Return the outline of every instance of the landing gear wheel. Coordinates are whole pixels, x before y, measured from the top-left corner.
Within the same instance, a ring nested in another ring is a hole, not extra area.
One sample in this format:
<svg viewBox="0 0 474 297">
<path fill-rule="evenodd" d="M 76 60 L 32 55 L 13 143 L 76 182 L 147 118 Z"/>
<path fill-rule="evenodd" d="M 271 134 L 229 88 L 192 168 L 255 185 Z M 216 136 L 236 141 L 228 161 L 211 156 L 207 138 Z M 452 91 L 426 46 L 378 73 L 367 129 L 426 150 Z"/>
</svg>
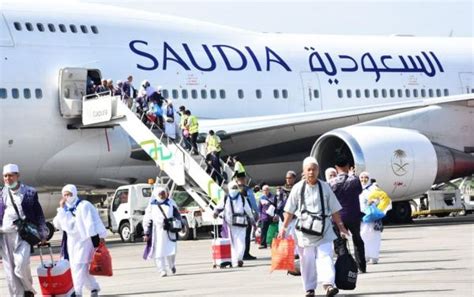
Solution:
<svg viewBox="0 0 474 297">
<path fill-rule="evenodd" d="M 46 225 L 48 229 L 47 241 L 48 241 L 53 237 L 54 233 L 56 230 L 53 224 L 49 222 L 46 222 Z"/>
<path fill-rule="evenodd" d="M 392 220 L 396 223 L 411 223 L 412 221 L 412 209 L 410 203 L 407 201 L 400 201 L 402 202 L 397 202 L 393 203 L 393 207 L 391 211 L 390 212 L 390 216 Z"/>
</svg>

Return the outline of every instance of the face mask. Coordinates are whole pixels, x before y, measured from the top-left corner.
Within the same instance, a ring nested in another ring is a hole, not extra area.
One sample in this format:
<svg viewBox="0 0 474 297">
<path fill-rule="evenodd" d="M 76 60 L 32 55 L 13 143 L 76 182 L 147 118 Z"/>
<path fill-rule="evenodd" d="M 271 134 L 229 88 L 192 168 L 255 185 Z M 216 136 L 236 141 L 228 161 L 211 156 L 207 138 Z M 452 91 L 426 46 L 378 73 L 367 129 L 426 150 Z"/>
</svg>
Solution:
<svg viewBox="0 0 474 297">
<path fill-rule="evenodd" d="M 232 189 L 228 191 L 230 192 L 229 193 L 230 197 L 236 197 L 240 191 L 237 189 Z"/>
<path fill-rule="evenodd" d="M 76 198 L 75 196 L 68 196 L 67 200 L 66 198 L 66 203 L 70 205 L 72 205 L 74 202 Z"/>
<path fill-rule="evenodd" d="M 9 189 L 13 189 L 17 187 L 18 186 L 18 182 L 14 182 L 14 183 L 7 185 L 6 185 Z"/>
</svg>

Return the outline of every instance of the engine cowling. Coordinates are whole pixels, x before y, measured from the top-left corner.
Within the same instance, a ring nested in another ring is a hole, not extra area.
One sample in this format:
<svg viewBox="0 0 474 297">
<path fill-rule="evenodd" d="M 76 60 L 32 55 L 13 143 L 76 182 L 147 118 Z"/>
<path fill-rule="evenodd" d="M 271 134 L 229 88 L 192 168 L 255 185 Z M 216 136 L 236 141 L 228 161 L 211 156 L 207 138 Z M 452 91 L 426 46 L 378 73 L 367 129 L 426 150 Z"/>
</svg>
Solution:
<svg viewBox="0 0 474 297">
<path fill-rule="evenodd" d="M 341 153 L 351 157 L 357 174 L 363 171 L 368 171 L 371 177 L 375 178 L 380 187 L 386 191 L 393 200 L 406 200 L 420 195 L 430 189 L 433 184 L 448 181 L 455 178 L 469 175 L 474 173 L 474 159 L 471 155 L 445 147 L 434 144 L 425 136 L 413 130 L 388 127 L 370 126 L 352 126 L 328 132 L 319 138 L 314 145 L 311 154 L 319 161 L 322 174 L 326 168 L 334 166 L 334 161 L 337 154 Z"/>
</svg>

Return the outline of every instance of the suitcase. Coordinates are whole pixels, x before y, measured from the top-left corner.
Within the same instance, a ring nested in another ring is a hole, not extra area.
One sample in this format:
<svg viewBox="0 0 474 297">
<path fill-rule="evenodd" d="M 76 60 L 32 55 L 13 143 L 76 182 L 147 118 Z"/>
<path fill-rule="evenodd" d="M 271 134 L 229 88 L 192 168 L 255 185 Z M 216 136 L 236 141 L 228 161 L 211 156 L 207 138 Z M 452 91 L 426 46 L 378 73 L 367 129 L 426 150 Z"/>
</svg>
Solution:
<svg viewBox="0 0 474 297">
<path fill-rule="evenodd" d="M 229 238 L 217 238 L 217 225 L 215 225 L 214 228 L 215 229 L 214 234 L 214 238 L 212 242 L 212 250 L 213 264 L 213 268 L 218 268 L 216 267 L 224 268 L 228 266 L 232 268 L 231 247 L 231 243 Z"/>
<path fill-rule="evenodd" d="M 50 243 L 47 244 L 49 249 L 50 257 L 51 261 L 45 262 L 43 258 L 42 246 L 39 247 L 40 254 L 40 258 L 41 262 L 37 269 L 38 276 L 42 294 L 44 296 L 71 296 L 74 292 L 71 270 L 70 269 L 69 261 L 63 259 L 55 262 L 53 259 L 53 255 Z"/>
</svg>

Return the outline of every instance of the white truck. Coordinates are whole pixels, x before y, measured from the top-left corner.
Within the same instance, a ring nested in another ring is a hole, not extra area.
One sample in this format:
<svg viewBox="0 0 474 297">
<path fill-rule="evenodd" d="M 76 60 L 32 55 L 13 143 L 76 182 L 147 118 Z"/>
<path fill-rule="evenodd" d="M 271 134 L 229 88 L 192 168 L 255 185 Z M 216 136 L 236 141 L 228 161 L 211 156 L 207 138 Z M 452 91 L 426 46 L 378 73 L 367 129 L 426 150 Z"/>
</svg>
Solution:
<svg viewBox="0 0 474 297">
<path fill-rule="evenodd" d="M 117 188 L 113 196 L 108 199 L 108 207 L 104 208 L 99 208 L 99 213 L 105 226 L 110 229 L 112 233 L 119 233 L 123 242 L 133 242 L 142 237 L 143 231 L 142 221 L 152 193 L 153 185 L 147 184 L 135 184 L 133 185 L 127 185 Z M 198 228 L 211 228 L 215 221 L 212 216 L 212 209 L 203 210 L 186 191 L 174 190 L 171 195 L 177 204 L 183 220 L 183 229 L 178 235 L 180 240 L 187 240 L 196 238 Z M 222 224 L 222 219 L 218 223 Z"/>
</svg>

